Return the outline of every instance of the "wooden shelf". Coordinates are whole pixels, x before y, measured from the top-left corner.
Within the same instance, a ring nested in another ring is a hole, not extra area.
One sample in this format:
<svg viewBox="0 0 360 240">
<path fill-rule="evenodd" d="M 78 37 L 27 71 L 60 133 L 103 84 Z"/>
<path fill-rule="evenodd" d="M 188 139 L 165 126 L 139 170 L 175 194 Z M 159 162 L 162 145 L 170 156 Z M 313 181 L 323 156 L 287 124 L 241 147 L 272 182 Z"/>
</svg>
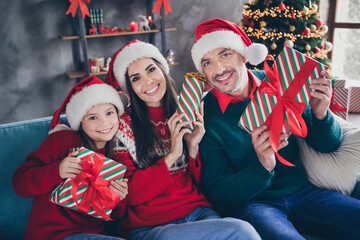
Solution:
<svg viewBox="0 0 360 240">
<path fill-rule="evenodd" d="M 75 72 L 66 72 L 65 74 L 70 78 L 80 78 L 85 77 L 85 72 L 82 72 L 79 71 Z M 105 75 L 108 73 L 105 71 L 101 71 L 97 73 L 90 73 L 90 76 Z"/>
<path fill-rule="evenodd" d="M 78 71 L 76 72 L 66 72 L 65 74 L 70 78 L 81 78 L 85 77 L 85 72 Z M 91 76 L 106 75 L 107 73 L 107 71 L 101 71 L 97 73 L 90 73 L 90 77 Z M 176 62 L 172 64 L 169 64 L 169 66 L 175 66 L 181 64 L 178 62 Z"/>
<path fill-rule="evenodd" d="M 85 35 L 85 36 L 86 39 L 91 38 L 110 37 L 118 36 L 131 35 L 143 34 L 156 33 L 161 31 L 159 29 L 155 29 L 155 30 L 144 31 L 132 32 L 123 32 L 119 33 L 103 34 L 89 35 Z M 60 39 L 65 40 L 71 40 L 80 39 L 80 37 L 79 35 L 76 35 L 72 36 L 59 36 Z M 176 28 L 166 28 L 165 31 L 175 31 L 178 29 Z"/>
</svg>

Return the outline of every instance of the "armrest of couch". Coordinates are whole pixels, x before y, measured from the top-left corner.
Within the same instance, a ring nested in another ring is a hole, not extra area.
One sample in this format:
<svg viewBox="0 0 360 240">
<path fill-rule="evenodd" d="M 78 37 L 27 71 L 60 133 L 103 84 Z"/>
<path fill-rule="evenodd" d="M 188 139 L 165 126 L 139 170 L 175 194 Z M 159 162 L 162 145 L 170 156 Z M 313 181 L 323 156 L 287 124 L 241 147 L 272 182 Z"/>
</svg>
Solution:
<svg viewBox="0 0 360 240">
<path fill-rule="evenodd" d="M 4 239 L 23 239 L 25 230 L 29 216 L 31 208 L 32 199 L 22 198 L 16 195 L 15 194 L 12 188 L 12 176 L 15 170 L 24 162 L 27 155 L 38 148 L 46 137 L 47 137 L 52 117 L 46 117 L 37 119 L 0 125 L 0 154 L 1 158 L 0 165 L 0 213 L 0 236 Z M 62 116 L 62 121 L 64 121 L 65 116 Z"/>
<path fill-rule="evenodd" d="M 343 131 L 343 139 L 341 145 L 335 152 L 329 153 L 323 153 L 317 152 L 308 145 L 305 140 L 299 137 L 296 137 L 300 150 L 300 155 L 308 176 L 309 181 L 316 186 L 340 192 L 360 199 L 360 127 L 350 123 L 335 115 L 334 116 L 339 123 Z"/>
</svg>

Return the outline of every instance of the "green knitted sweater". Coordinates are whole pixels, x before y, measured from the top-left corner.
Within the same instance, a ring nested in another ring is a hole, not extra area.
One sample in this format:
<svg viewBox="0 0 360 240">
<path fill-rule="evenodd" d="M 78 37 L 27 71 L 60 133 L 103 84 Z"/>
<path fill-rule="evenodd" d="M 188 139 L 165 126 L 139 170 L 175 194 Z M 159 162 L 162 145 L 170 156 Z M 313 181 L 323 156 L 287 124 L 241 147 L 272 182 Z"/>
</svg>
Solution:
<svg viewBox="0 0 360 240">
<path fill-rule="evenodd" d="M 250 101 L 250 97 L 238 103 L 230 103 L 224 114 L 222 113 L 217 100 L 210 91 L 205 98 L 204 114 L 206 134 L 200 144 L 200 151 L 203 163 L 202 183 L 203 191 L 218 212 L 224 215 L 228 215 L 236 209 L 250 200 L 256 200 L 278 198 L 290 195 L 296 192 L 307 183 L 306 173 L 300 159 L 298 146 L 293 135 L 289 135 L 288 146 L 279 151 L 280 155 L 290 162 L 297 166 L 293 167 L 286 166 L 277 161 L 276 166 L 272 172 L 267 171 L 260 163 L 253 147 L 250 134 L 238 126 L 238 121 Z M 302 115 L 308 127 L 308 133 L 306 139 L 307 143 L 317 151 L 326 152 L 330 152 L 335 150 L 339 147 L 342 137 L 342 131 L 339 125 L 334 119 L 332 113 L 329 111 L 326 119 L 322 120 L 317 119 L 308 106 Z M 259 79 L 263 79 L 265 75 L 263 71 L 252 71 Z"/>
</svg>

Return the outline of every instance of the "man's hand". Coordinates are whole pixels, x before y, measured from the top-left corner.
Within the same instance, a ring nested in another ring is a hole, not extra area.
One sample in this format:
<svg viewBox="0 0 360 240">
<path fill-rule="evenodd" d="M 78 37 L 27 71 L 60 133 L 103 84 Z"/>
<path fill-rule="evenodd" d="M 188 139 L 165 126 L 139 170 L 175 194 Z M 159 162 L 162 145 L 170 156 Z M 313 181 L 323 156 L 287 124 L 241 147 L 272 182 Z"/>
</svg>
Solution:
<svg viewBox="0 0 360 240">
<path fill-rule="evenodd" d="M 332 92 L 332 85 L 331 81 L 332 77 L 330 73 L 327 71 L 322 71 L 321 74 L 323 78 L 312 79 L 312 84 L 310 84 L 310 87 L 313 91 L 309 94 L 311 95 L 310 104 L 313 113 L 317 118 L 321 120 L 325 119 L 327 115 L 327 111 L 329 108 L 331 100 Z"/>
<path fill-rule="evenodd" d="M 270 135 L 270 131 L 268 130 L 266 125 L 263 125 L 253 130 L 251 134 L 253 146 L 260 162 L 263 166 L 264 168 L 270 172 L 273 170 L 276 165 L 276 160 L 274 152 L 271 147 L 270 145 L 270 141 L 269 137 Z M 280 142 L 278 146 L 278 150 L 279 150 L 288 145 L 288 144 L 287 140 L 283 140 L 287 138 L 287 134 L 283 133 L 285 134 L 281 134 L 280 138 Z"/>
</svg>

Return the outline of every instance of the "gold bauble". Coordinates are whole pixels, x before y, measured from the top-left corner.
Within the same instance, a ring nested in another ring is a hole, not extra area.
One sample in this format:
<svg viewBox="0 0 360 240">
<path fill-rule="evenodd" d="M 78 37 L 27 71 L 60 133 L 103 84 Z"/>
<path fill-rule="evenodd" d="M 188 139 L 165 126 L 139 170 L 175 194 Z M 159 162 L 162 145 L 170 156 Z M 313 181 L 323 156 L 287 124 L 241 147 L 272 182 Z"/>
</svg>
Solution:
<svg viewBox="0 0 360 240">
<path fill-rule="evenodd" d="M 328 32 L 328 26 L 327 25 L 323 25 L 322 30 L 325 34 Z"/>
<path fill-rule="evenodd" d="M 314 26 L 313 23 L 310 27 L 310 31 L 313 32 L 315 32 L 317 28 L 315 24 Z"/>
<path fill-rule="evenodd" d="M 291 25 L 289 27 L 290 32 L 294 32 L 296 30 L 295 26 Z"/>
<path fill-rule="evenodd" d="M 305 6 L 302 11 L 303 15 L 308 15 L 309 13 L 309 8 Z"/>
<path fill-rule="evenodd" d="M 258 24 L 260 24 L 260 27 L 265 28 L 267 25 L 265 21 L 262 21 Z"/>
<path fill-rule="evenodd" d="M 276 50 L 277 46 L 275 42 L 273 42 L 270 47 L 272 50 Z"/>
<path fill-rule="evenodd" d="M 314 3 L 312 5 L 312 9 L 315 11 L 319 10 L 318 9 L 318 5 Z"/>
<path fill-rule="evenodd" d="M 294 44 L 294 42 L 289 39 L 286 39 L 284 43 L 284 46 L 289 46 L 287 47 L 293 48 Z"/>
<path fill-rule="evenodd" d="M 309 51 L 311 50 L 311 47 L 308 43 L 305 47 L 306 50 Z"/>
</svg>

